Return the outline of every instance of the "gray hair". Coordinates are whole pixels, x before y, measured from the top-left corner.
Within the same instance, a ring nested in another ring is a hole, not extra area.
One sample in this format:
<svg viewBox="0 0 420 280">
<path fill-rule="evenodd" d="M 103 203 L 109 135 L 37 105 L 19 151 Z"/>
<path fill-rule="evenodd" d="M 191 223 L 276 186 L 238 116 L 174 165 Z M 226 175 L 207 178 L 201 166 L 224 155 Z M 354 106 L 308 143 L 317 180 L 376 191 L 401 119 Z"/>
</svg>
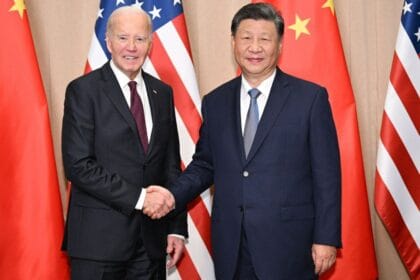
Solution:
<svg viewBox="0 0 420 280">
<path fill-rule="evenodd" d="M 135 12 L 139 14 L 139 15 L 143 15 L 146 16 L 148 22 L 150 33 L 151 36 L 153 26 L 152 25 L 152 21 L 148 13 L 142 9 L 132 6 L 124 6 L 114 10 L 109 17 L 107 22 L 106 29 L 106 34 L 108 34 L 113 31 L 112 30 L 114 23 L 115 20 L 114 20 L 116 16 L 122 12 L 127 11 Z"/>
</svg>

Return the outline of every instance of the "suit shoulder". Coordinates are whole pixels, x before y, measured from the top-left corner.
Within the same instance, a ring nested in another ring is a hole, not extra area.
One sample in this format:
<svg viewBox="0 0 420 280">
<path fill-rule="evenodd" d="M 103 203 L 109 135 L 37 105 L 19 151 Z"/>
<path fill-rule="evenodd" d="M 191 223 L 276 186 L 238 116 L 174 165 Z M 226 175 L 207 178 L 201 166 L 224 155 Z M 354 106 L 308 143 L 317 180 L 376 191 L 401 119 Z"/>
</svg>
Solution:
<svg viewBox="0 0 420 280">
<path fill-rule="evenodd" d="M 72 99 L 79 100 L 79 102 L 85 102 L 100 92 L 100 87 L 102 78 L 101 69 L 103 68 L 99 68 L 92 71 L 79 77 L 78 77 L 68 83 L 65 95 L 65 100 Z"/>
<path fill-rule="evenodd" d="M 311 93 L 314 94 L 326 92 L 326 91 L 325 87 L 310 81 L 282 72 L 283 79 L 285 79 L 291 87 L 293 87 L 296 91 L 305 92 L 305 94 Z"/>
<path fill-rule="evenodd" d="M 105 65 L 88 73 L 76 78 L 68 83 L 66 90 L 65 100 L 70 99 L 80 100 L 77 102 L 85 102 L 101 93 L 101 89 L 104 83 L 108 79 L 112 79 L 113 75 L 111 71 L 107 71 L 107 67 L 110 67 L 105 64 Z"/>
<path fill-rule="evenodd" d="M 147 83 L 153 88 L 157 88 L 161 90 L 163 89 L 165 91 L 172 92 L 172 87 L 168 84 L 159 79 L 144 71 L 143 72 L 143 78 L 145 82 L 146 83 Z"/>
<path fill-rule="evenodd" d="M 96 82 L 99 81 L 99 80 L 101 76 L 100 71 L 101 73 L 101 68 L 97 69 L 96 69 L 86 74 L 80 76 L 76 78 L 69 82 L 68 86 L 82 85 L 87 84 L 91 85 L 91 84 Z"/>
<path fill-rule="evenodd" d="M 224 83 L 220 85 L 204 96 L 207 98 L 217 98 L 221 96 L 226 96 L 227 93 L 232 93 L 232 94 L 236 92 L 236 90 L 239 90 L 240 82 L 241 77 L 239 76 Z"/>
</svg>

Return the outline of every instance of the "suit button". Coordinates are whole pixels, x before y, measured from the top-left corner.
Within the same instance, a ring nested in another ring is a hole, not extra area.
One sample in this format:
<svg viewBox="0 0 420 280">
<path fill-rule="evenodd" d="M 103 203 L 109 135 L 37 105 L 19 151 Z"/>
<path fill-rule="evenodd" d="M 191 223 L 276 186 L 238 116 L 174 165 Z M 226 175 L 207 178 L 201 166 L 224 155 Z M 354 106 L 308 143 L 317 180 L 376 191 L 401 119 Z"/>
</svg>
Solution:
<svg viewBox="0 0 420 280">
<path fill-rule="evenodd" d="M 243 171 L 243 175 L 244 177 L 248 177 L 249 176 L 249 172 L 247 171 Z"/>
</svg>

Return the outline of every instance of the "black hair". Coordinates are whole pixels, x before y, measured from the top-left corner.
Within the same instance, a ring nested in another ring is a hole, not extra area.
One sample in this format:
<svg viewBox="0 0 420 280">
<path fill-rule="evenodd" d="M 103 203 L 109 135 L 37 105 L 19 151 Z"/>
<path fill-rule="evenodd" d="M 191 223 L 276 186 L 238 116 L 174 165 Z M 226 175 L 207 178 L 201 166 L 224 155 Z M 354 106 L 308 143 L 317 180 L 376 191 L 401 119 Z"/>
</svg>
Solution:
<svg viewBox="0 0 420 280">
<path fill-rule="evenodd" d="M 266 3 L 252 3 L 244 6 L 236 13 L 232 20 L 231 27 L 231 32 L 232 36 L 235 36 L 238 27 L 241 21 L 248 19 L 259 20 L 265 20 L 272 21 L 275 25 L 280 40 L 282 38 L 284 31 L 284 22 L 283 18 L 279 12 L 271 5 Z"/>
</svg>

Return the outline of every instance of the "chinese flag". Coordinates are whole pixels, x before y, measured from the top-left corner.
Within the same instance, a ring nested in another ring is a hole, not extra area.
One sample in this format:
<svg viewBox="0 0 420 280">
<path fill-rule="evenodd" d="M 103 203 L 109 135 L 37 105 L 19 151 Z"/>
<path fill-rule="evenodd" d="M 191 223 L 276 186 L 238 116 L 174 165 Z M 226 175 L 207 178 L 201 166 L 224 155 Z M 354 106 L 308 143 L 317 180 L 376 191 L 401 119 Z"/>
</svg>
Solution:
<svg viewBox="0 0 420 280">
<path fill-rule="evenodd" d="M 0 35 L 2 39 L 0 51 L 0 222 L 0 279 L 28 280 L 26 279 L 47 280 L 68 279 L 69 272 L 67 258 L 60 250 L 63 233 L 63 216 L 51 136 L 47 103 L 35 54 L 25 6 L 23 0 L 0 0 Z"/>
<path fill-rule="evenodd" d="M 377 271 L 367 194 L 357 120 L 355 102 L 345 61 L 334 8 L 333 0 L 314 0 L 306 1 L 284 0 L 263 1 L 269 2 L 280 11 L 285 21 L 285 32 L 283 40 L 283 48 L 279 64 L 282 70 L 286 72 L 321 85 L 327 88 L 337 130 L 340 150 L 342 171 L 342 230 L 343 248 L 339 250 L 336 265 L 324 275 L 324 279 L 377 279 Z"/>
</svg>

